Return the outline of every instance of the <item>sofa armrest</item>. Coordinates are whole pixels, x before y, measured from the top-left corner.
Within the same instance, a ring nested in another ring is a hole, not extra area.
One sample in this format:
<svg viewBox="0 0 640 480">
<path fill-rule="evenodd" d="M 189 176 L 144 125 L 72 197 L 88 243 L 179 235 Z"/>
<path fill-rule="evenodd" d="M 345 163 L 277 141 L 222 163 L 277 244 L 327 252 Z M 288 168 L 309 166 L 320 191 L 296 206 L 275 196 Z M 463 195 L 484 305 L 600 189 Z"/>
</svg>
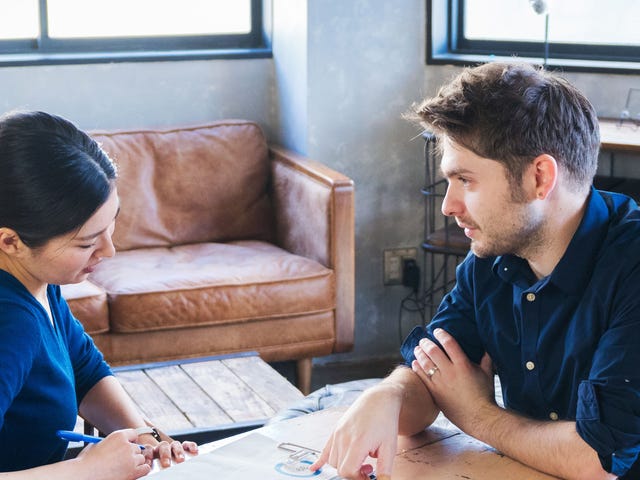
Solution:
<svg viewBox="0 0 640 480">
<path fill-rule="evenodd" d="M 324 165 L 277 146 L 270 146 L 273 197 L 278 245 L 291 252 L 314 260 L 334 270 L 336 286 L 336 342 L 333 352 L 342 352 L 352 350 L 354 335 L 354 311 L 355 295 L 354 290 L 355 268 L 354 185 L 350 178 Z"/>
</svg>

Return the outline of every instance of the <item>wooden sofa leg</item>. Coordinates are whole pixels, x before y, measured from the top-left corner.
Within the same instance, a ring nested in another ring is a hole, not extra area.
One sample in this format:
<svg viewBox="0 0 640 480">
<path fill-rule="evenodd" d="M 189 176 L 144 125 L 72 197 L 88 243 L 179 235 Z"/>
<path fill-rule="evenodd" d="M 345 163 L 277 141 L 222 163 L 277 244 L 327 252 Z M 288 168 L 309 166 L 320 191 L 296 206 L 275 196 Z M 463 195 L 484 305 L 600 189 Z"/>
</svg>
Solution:
<svg viewBox="0 0 640 480">
<path fill-rule="evenodd" d="M 296 365 L 297 369 L 297 388 L 305 395 L 309 395 L 311 386 L 312 364 L 312 358 L 304 358 L 298 360 Z"/>
</svg>

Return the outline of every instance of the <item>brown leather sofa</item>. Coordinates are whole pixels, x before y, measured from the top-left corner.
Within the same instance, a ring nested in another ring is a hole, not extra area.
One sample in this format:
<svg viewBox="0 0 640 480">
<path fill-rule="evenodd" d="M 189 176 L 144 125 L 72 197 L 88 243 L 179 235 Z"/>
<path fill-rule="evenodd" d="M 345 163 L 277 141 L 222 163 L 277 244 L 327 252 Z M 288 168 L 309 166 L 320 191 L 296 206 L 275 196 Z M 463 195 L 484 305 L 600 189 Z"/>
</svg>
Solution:
<svg viewBox="0 0 640 480">
<path fill-rule="evenodd" d="M 352 349 L 354 328 L 354 188 L 351 179 L 318 163 L 275 146 L 269 146 L 260 127 L 251 121 L 231 120 L 196 126 L 149 130 L 95 132 L 91 134 L 119 166 L 118 190 L 121 208 L 113 238 L 117 253 L 113 258 L 104 259 L 84 284 L 63 286 L 64 297 L 112 366 L 143 363 L 254 350 L 266 361 L 297 360 L 299 385 L 304 392 L 310 390 L 311 358 Z"/>
</svg>

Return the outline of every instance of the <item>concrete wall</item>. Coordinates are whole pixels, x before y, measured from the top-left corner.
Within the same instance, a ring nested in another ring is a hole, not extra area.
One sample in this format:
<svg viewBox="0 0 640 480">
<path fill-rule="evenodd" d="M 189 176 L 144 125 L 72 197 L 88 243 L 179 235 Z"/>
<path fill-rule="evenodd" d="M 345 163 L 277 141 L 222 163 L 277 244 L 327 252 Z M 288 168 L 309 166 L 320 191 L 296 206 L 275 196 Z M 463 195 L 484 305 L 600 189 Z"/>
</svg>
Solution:
<svg viewBox="0 0 640 480">
<path fill-rule="evenodd" d="M 421 0 L 273 0 L 273 59 L 197 61 L 11 68 L 0 68 L 0 111 L 16 108 L 43 109 L 63 115 L 87 129 L 191 124 L 222 118 L 249 118 L 260 122 L 271 139 L 338 169 L 354 179 L 356 186 L 356 344 L 353 352 L 317 360 L 322 362 L 396 355 L 399 343 L 398 318 L 400 300 L 409 292 L 402 286 L 383 286 L 382 251 L 392 247 L 419 247 L 422 238 L 423 206 L 420 192 L 423 176 L 422 140 L 416 137 L 418 130 L 401 118 L 411 103 L 431 94 L 459 70 L 453 66 L 425 66 L 425 2 Z M 640 75 L 573 74 L 565 75 L 588 95 L 601 116 L 618 116 L 630 87 L 640 87 Z M 631 155 L 619 168 L 623 174 L 640 177 L 640 161 Z M 418 317 L 403 316 L 405 333 Z"/>
<path fill-rule="evenodd" d="M 247 118 L 256 120 L 268 126 L 270 122 L 272 59 L 253 59 L 249 60 L 234 60 L 134 63 L 14 67 L 0 68 L 0 110 L 23 109 L 40 109 L 68 117 L 83 129 L 128 128 L 198 123 L 220 118 Z"/>
<path fill-rule="evenodd" d="M 424 42 L 415 40 L 423 38 L 424 21 L 414 21 L 424 17 L 424 1 L 309 1 L 309 156 L 331 162 L 333 166 L 354 179 L 356 187 L 356 356 L 363 357 L 380 354 L 396 354 L 400 343 L 398 324 L 400 300 L 409 292 L 403 287 L 383 285 L 382 250 L 390 247 L 419 246 L 423 229 L 422 184 L 424 163 L 422 155 L 423 143 L 421 138 L 415 138 L 419 130 L 401 117 L 412 103 L 420 98 L 423 89 L 424 69 Z M 404 322 L 407 328 L 418 320 L 405 315 Z"/>
</svg>

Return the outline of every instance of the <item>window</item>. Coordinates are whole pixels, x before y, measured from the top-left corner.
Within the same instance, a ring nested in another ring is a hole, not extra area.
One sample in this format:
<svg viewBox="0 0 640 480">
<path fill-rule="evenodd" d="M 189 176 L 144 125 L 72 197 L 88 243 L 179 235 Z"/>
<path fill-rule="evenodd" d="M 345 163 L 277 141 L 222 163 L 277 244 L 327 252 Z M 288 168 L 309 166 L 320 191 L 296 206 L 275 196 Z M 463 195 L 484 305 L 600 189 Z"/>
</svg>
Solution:
<svg viewBox="0 0 640 480">
<path fill-rule="evenodd" d="M 266 29 L 264 25 L 262 0 L 0 0 L 0 64 L 81 63 L 106 61 L 179 59 L 239 56 L 270 56 Z"/>
<path fill-rule="evenodd" d="M 640 72 L 640 31 L 637 27 L 637 20 L 640 16 L 640 2 L 635 0 L 549 0 L 427 0 L 427 63 L 474 63 L 486 61 L 498 57 L 519 57 L 524 60 L 547 64 L 551 67 L 560 67 L 566 70 Z"/>
</svg>

